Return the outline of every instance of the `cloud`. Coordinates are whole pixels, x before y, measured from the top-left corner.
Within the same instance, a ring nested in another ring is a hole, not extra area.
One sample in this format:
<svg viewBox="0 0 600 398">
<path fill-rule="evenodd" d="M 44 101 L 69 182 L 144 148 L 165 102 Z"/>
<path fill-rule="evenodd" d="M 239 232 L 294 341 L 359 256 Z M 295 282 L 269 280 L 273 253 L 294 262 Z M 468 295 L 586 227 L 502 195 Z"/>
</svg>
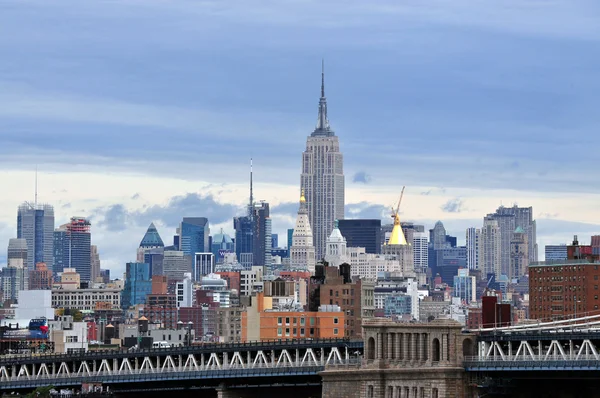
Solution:
<svg viewBox="0 0 600 398">
<path fill-rule="evenodd" d="M 459 213 L 465 209 L 463 200 L 459 198 L 455 198 L 449 200 L 444 204 L 440 207 L 444 212 L 453 213 Z"/>
<path fill-rule="evenodd" d="M 117 232 L 126 230 L 130 223 L 132 217 L 123 204 L 118 204 L 116 205 L 112 205 L 104 209 L 103 210 L 103 218 L 97 223 L 99 227 L 105 228 L 107 230 L 113 232 Z"/>
<path fill-rule="evenodd" d="M 140 198 L 140 194 L 138 193 L 134 193 L 136 194 L 132 195 L 131 199 L 134 200 L 136 200 Z"/>
<path fill-rule="evenodd" d="M 345 217 L 349 219 L 385 219 L 389 217 L 390 211 L 388 207 L 378 204 L 371 203 L 367 202 L 361 202 L 357 203 L 346 204 L 345 209 Z"/>
<path fill-rule="evenodd" d="M 353 182 L 367 184 L 371 182 L 372 178 L 371 176 L 364 171 L 358 171 L 360 172 L 355 173 L 352 180 Z"/>
</svg>

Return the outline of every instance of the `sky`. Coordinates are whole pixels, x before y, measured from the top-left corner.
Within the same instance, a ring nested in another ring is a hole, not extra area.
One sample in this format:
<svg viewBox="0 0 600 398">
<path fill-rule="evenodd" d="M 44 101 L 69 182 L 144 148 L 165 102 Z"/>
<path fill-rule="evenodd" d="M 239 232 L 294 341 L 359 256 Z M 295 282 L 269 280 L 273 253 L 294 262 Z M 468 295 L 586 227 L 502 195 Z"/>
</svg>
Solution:
<svg viewBox="0 0 600 398">
<path fill-rule="evenodd" d="M 466 227 L 482 225 L 483 216 L 501 205 L 534 206 L 541 259 L 544 245 L 569 243 L 576 233 L 584 243 L 600 231 L 600 177 L 593 171 L 599 169 L 600 83 L 600 2 L 580 0 L 432 0 L 425 3 L 417 0 L 227 0 L 122 0 L 116 1 L 0 0 L 0 265 L 6 262 L 7 241 L 16 235 L 16 209 L 22 201 L 34 201 L 35 167 L 38 171 L 38 201 L 55 205 L 57 227 L 75 215 L 92 219 L 92 243 L 98 245 L 103 267 L 118 277 L 134 256 L 147 226 L 154 221 L 165 243 L 170 243 L 178 222 L 185 216 L 208 216 L 212 233 L 233 233 L 232 216 L 241 215 L 248 200 L 249 162 L 253 157 L 255 198 L 271 203 L 274 230 L 285 243 L 284 232 L 293 226 L 299 196 L 301 154 L 316 122 L 322 58 L 325 64 L 329 120 L 340 140 L 346 178 L 346 218 L 390 218 L 390 208 L 406 185 L 401 211 L 402 220 L 424 224 L 428 230 L 439 219 L 463 243 Z"/>
</svg>

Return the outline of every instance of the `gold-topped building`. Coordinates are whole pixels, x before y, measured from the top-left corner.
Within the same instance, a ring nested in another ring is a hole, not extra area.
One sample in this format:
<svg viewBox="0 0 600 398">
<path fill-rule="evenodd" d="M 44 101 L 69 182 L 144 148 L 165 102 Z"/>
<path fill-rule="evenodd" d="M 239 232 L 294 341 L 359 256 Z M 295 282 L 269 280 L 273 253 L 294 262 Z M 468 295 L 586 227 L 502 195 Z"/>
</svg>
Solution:
<svg viewBox="0 0 600 398">
<path fill-rule="evenodd" d="M 382 254 L 388 259 L 392 259 L 397 260 L 400 264 L 401 271 L 404 276 L 410 276 L 414 275 L 414 256 L 413 247 L 407 241 L 401 226 L 399 214 L 400 205 L 403 197 L 405 187 L 403 187 L 396 209 L 392 209 L 392 217 L 394 220 L 394 225 L 389 240 L 382 246 Z"/>
</svg>

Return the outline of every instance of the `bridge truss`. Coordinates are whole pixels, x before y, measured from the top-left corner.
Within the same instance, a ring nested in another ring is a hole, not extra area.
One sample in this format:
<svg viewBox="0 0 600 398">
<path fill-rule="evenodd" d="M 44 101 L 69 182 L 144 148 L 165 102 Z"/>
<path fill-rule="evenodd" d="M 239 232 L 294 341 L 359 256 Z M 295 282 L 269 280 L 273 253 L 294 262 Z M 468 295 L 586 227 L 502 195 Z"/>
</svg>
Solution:
<svg viewBox="0 0 600 398">
<path fill-rule="evenodd" d="M 316 341 L 219 345 L 165 349 L 142 350 L 133 352 L 124 352 L 120 351 L 63 355 L 32 356 L 0 359 L 0 390 L 22 389 L 48 385 L 59 386 L 75 386 L 82 383 L 97 382 L 114 386 L 120 384 L 131 386 L 140 383 L 167 381 L 187 381 L 212 385 L 228 379 L 244 379 L 262 377 L 286 377 L 306 375 L 315 375 L 329 365 L 346 365 L 358 359 L 352 354 L 362 350 L 362 342 L 353 342 L 344 339 Z"/>
</svg>

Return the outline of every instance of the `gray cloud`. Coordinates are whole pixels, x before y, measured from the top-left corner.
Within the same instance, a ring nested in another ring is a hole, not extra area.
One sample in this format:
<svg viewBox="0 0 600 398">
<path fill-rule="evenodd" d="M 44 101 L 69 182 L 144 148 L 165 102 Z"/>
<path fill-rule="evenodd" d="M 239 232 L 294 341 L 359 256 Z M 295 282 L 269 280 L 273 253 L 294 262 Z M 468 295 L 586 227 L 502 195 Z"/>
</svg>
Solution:
<svg viewBox="0 0 600 398">
<path fill-rule="evenodd" d="M 353 182 L 368 184 L 372 181 L 372 177 L 364 171 L 360 171 L 356 173 L 355 173 L 353 177 Z"/>
<path fill-rule="evenodd" d="M 443 205 L 440 207 L 444 212 L 453 213 L 459 213 L 464 210 L 465 210 L 464 206 L 464 202 L 462 199 L 458 198 L 454 198 L 449 200 Z"/>
<path fill-rule="evenodd" d="M 366 202 L 358 202 L 360 203 L 346 204 L 345 209 L 345 217 L 349 219 L 356 219 L 360 218 L 365 219 L 387 219 L 391 211 L 388 207 L 383 205 Z"/>
</svg>

